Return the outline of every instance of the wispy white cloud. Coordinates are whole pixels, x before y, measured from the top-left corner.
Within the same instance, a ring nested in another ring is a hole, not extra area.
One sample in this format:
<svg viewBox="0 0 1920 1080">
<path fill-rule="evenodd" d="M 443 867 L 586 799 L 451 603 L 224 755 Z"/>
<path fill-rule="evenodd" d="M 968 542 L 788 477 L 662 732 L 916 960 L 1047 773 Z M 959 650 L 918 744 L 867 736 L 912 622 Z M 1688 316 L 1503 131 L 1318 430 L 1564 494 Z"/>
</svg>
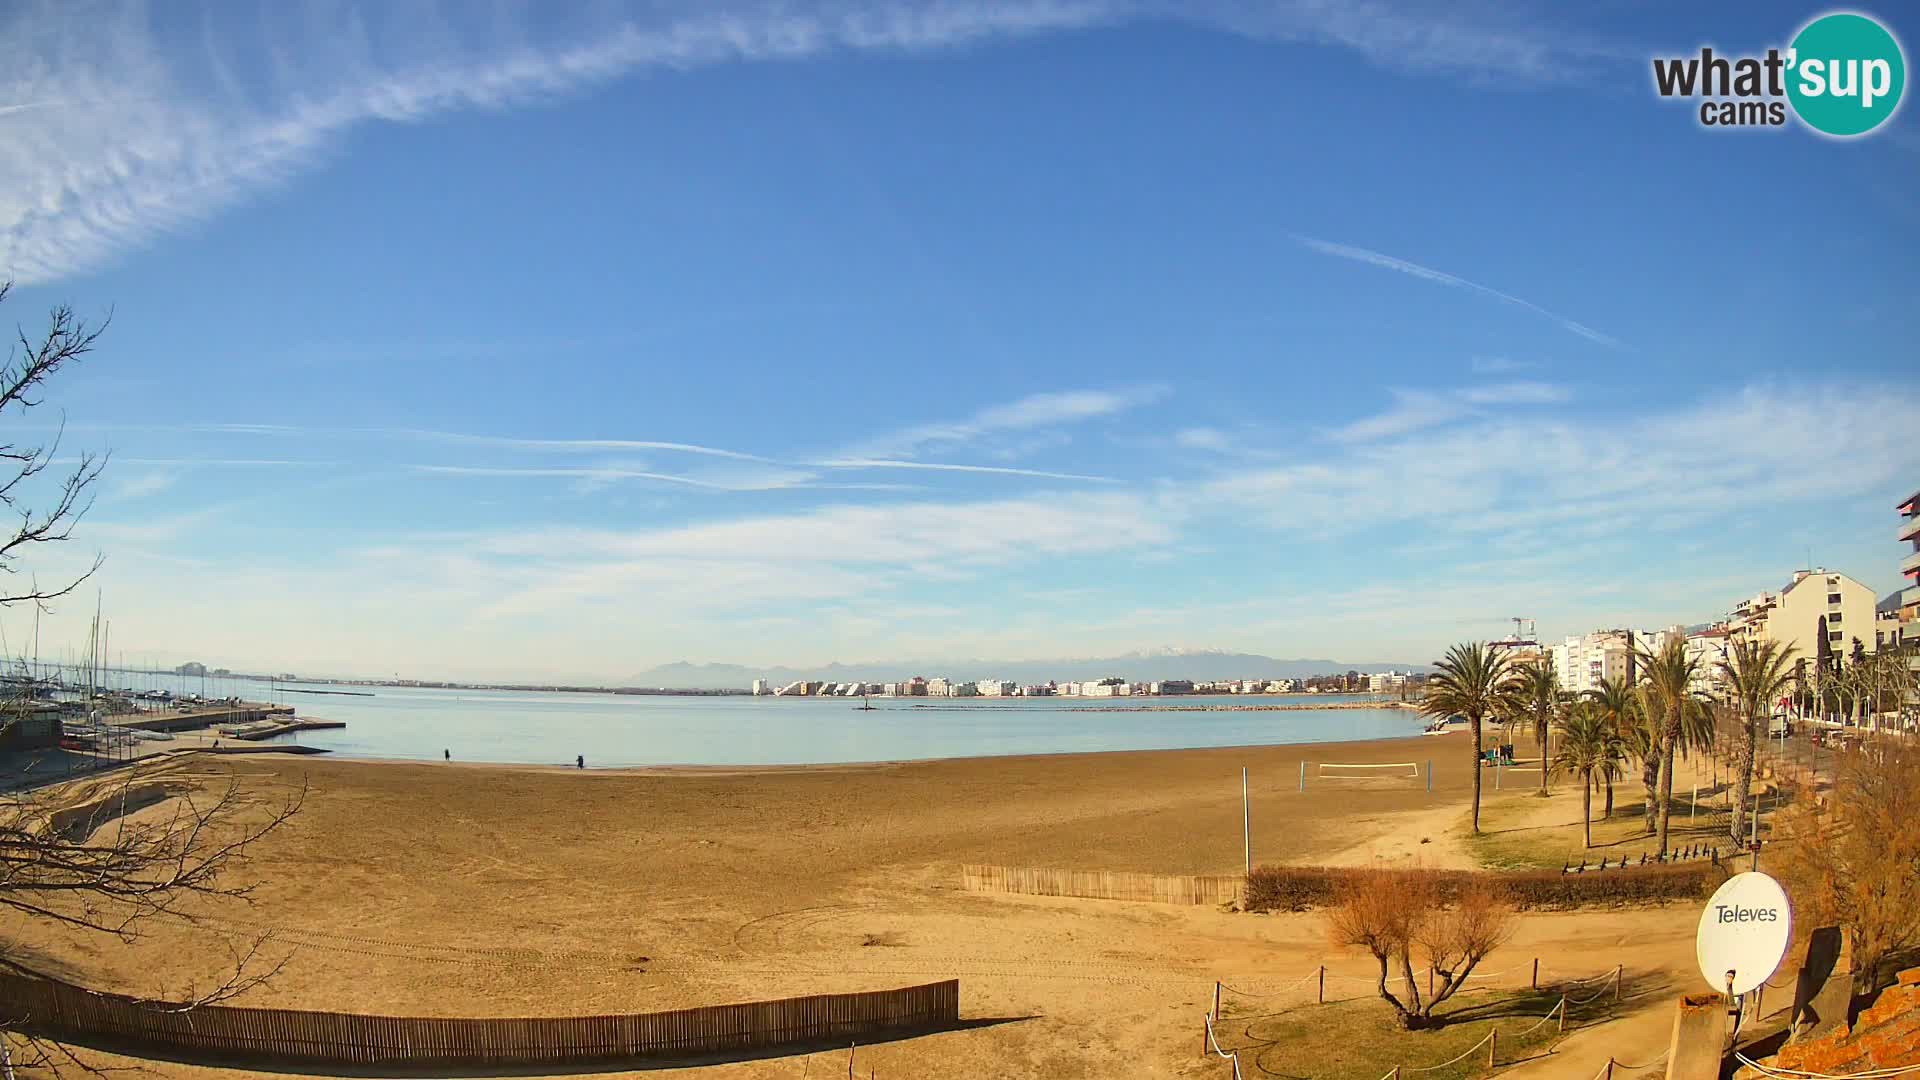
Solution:
<svg viewBox="0 0 1920 1080">
<path fill-rule="evenodd" d="M 1306 237 L 1296 237 L 1302 245 L 1319 253 L 1395 271 L 1439 284 L 1472 290 L 1549 318 L 1571 332 L 1589 340 L 1605 345 L 1618 347 L 1623 344 L 1616 338 L 1521 298 L 1458 276 L 1365 248 Z"/>
<path fill-rule="evenodd" d="M 542 39 L 535 11 L 510 9 L 476 25 L 460 7 L 350 10 L 336 20 L 311 11 L 232 19 L 249 37 L 214 37 L 199 54 L 166 51 L 138 5 L 115 11 L 59 5 L 13 5 L 0 26 L 16 60 L 0 78 L 0 101 L 36 106 L 57 96 L 59 107 L 17 108 L 0 118 L 9 152 L 0 156 L 0 272 L 24 283 L 42 282 L 100 264 L 124 249 L 222 208 L 311 164 L 348 130 L 371 121 L 407 123 L 456 109 L 497 109 L 564 94 L 632 72 L 741 61 L 794 60 L 833 50 L 921 50 L 1088 25 L 1111 15 L 1098 0 L 1030 0 L 1024 3 L 893 3 L 862 9 L 826 6 L 811 11 L 764 3 L 725 9 L 695 5 L 632 19 L 574 21 L 572 39 Z M 271 70 L 249 79 L 248 65 L 265 59 Z"/>
<path fill-rule="evenodd" d="M 1175 433 L 1173 442 L 1182 448 L 1224 452 L 1232 445 L 1227 435 L 1219 429 L 1201 427 L 1185 429 Z"/>
<path fill-rule="evenodd" d="M 1741 509 L 1865 495 L 1895 486 L 1920 465 L 1904 419 L 1920 400 L 1905 388 L 1870 386 L 1805 387 L 1760 385 L 1694 404 L 1632 417 L 1543 418 L 1498 413 L 1446 428 L 1407 421 L 1396 431 L 1376 417 L 1377 437 L 1339 440 L 1339 450 L 1315 461 L 1228 473 L 1199 490 L 1200 503 L 1229 502 L 1259 511 L 1273 527 L 1324 534 L 1418 521 L 1425 533 L 1511 538 L 1544 528 L 1543 543 L 1564 544 L 1573 537 L 1689 528 Z"/>
<path fill-rule="evenodd" d="M 835 459 L 817 463 L 821 468 L 855 470 L 890 469 L 922 470 L 1014 476 L 1098 483 L 1118 483 L 1117 478 L 1090 475 L 1008 467 L 885 459 Z"/>
<path fill-rule="evenodd" d="M 138 499 L 157 494 L 172 487 L 179 479 L 178 473 L 158 470 L 151 470 L 118 481 L 112 486 L 111 493 L 113 499 Z"/>
<path fill-rule="evenodd" d="M 1328 436 L 1337 442 L 1356 443 L 1386 439 L 1480 415 L 1486 407 L 1500 405 L 1537 405 L 1561 403 L 1571 399 L 1571 391 L 1567 387 L 1535 382 L 1513 382 L 1443 392 L 1394 389 L 1389 391 L 1393 404 L 1385 411 L 1333 429 Z"/>
<path fill-rule="evenodd" d="M 922 52 L 1137 19 L 1183 18 L 1214 29 L 1262 39 L 1342 47 L 1395 68 L 1536 82 L 1558 79 L 1597 52 L 1590 43 L 1527 25 L 1516 17 L 1474 21 L 1448 9 L 1328 4 L 1305 0 L 1258 5 L 1223 2 L 1169 7 L 1154 0 L 877 0 L 867 4 L 749 2 L 669 5 L 630 10 L 599 9 L 569 20 L 546 19 L 543 10 L 508 3 L 480 21 L 464 6 L 435 4 L 316 10 L 274 4 L 209 25 L 202 48 L 182 51 L 161 36 L 143 5 L 15 4 L 0 15 L 0 39 L 10 42 L 13 61 L 0 76 L 0 133 L 10 152 L 0 156 L 0 273 L 34 284 L 98 266 L 166 231 L 197 221 L 312 166 L 361 124 L 418 122 L 457 109 L 501 109 L 563 96 L 634 73 L 743 62 L 790 61 L 841 51 Z"/>
<path fill-rule="evenodd" d="M 855 445 L 839 456 L 856 459 L 907 458 L 929 447 L 947 447 L 974 442 L 993 435 L 1078 423 L 1117 414 L 1158 400 L 1169 392 L 1165 386 L 1150 385 L 1115 389 L 1086 389 L 1037 393 L 981 409 L 970 416 L 956 421 L 924 424 L 881 435 Z"/>
<path fill-rule="evenodd" d="M 1504 356 L 1475 356 L 1470 362 L 1470 370 L 1475 374 L 1510 374 L 1532 369 L 1538 366 L 1536 363 Z"/>
</svg>

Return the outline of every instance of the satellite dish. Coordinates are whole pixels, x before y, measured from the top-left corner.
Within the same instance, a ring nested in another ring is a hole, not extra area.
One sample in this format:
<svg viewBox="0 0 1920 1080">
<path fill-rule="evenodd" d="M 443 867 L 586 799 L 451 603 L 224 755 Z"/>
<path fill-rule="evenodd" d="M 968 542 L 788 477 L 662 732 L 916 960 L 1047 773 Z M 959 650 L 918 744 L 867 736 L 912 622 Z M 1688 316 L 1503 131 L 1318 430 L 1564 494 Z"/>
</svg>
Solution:
<svg viewBox="0 0 1920 1080">
<path fill-rule="evenodd" d="M 1731 978 L 1731 992 L 1737 996 L 1753 991 L 1773 975 L 1786 955 L 1792 936 L 1792 908 L 1785 891 L 1775 879 L 1758 871 L 1738 874 L 1726 881 L 1709 899 L 1697 928 L 1696 955 L 1702 975 L 1716 991 L 1727 992 Z"/>
</svg>

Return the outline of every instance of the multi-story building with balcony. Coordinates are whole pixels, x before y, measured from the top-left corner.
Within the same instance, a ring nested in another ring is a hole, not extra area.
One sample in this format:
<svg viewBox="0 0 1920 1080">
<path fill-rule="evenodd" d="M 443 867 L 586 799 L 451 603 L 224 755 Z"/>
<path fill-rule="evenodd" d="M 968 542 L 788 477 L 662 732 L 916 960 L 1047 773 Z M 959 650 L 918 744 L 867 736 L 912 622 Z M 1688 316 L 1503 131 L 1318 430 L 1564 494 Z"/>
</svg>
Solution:
<svg viewBox="0 0 1920 1080">
<path fill-rule="evenodd" d="M 1903 647 L 1913 649 L 1912 663 L 1920 667 L 1920 626 L 1920 491 L 1916 491 L 1901 502 L 1896 509 L 1904 517 L 1897 535 L 1899 540 L 1909 545 L 1906 556 L 1900 565 L 1900 571 L 1908 583 L 1902 594 L 1898 613 L 1900 624 L 1899 635 Z"/>
<path fill-rule="evenodd" d="M 1874 646 L 1876 596 L 1870 588 L 1847 575 L 1821 568 L 1796 571 L 1792 580 L 1776 593 L 1764 593 L 1736 605 L 1727 622 L 1731 642 L 1771 640 L 1793 648 L 1794 658 L 1811 660 L 1819 654 L 1821 633 L 1824 628 L 1827 645 L 1833 654 L 1848 654 L 1857 638 L 1867 650 Z"/>
</svg>

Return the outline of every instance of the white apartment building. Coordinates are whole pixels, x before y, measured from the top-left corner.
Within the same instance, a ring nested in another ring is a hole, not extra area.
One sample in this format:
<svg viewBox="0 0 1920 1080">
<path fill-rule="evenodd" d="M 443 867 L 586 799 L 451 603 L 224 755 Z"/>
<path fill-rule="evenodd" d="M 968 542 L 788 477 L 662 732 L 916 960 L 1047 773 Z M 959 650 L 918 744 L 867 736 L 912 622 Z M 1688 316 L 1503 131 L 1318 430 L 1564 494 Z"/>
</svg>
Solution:
<svg viewBox="0 0 1920 1080">
<path fill-rule="evenodd" d="M 754 679 L 752 682 L 751 691 L 754 696 L 764 696 L 769 692 L 766 679 Z"/>
<path fill-rule="evenodd" d="M 1370 692 L 1378 693 L 1395 691 L 1406 684 L 1409 674 L 1390 671 L 1380 673 L 1373 673 L 1368 676 L 1368 687 Z"/>
<path fill-rule="evenodd" d="M 1867 648 L 1874 642 L 1876 596 L 1867 586 L 1846 575 L 1822 568 L 1796 571 L 1792 580 L 1777 593 L 1763 593 L 1737 605 L 1727 621 L 1730 641 L 1773 640 L 1792 648 L 1794 657 L 1811 660 L 1818 655 L 1821 620 L 1825 620 L 1827 643 L 1833 653 L 1848 654 L 1856 637 Z"/>
<path fill-rule="evenodd" d="M 1563 691 L 1578 695 L 1596 692 L 1608 681 L 1614 679 L 1627 680 L 1630 668 L 1638 671 L 1638 663 L 1630 659 L 1635 652 L 1657 653 L 1663 648 L 1668 637 L 1681 631 L 1675 628 L 1658 631 L 1631 631 L 1623 629 L 1606 629 L 1569 637 L 1547 649 Z"/>
<path fill-rule="evenodd" d="M 1010 681 L 1000 680 L 980 680 L 976 683 L 978 696 L 989 697 L 1013 696 L 1016 684 Z"/>
<path fill-rule="evenodd" d="M 925 692 L 928 697 L 951 697 L 951 685 L 945 677 L 935 677 L 927 680 Z"/>
<path fill-rule="evenodd" d="M 1125 680 L 1115 677 L 1111 677 L 1091 683 L 1083 683 L 1080 688 L 1082 696 L 1093 697 L 1108 697 L 1131 696 L 1131 688 Z"/>
</svg>

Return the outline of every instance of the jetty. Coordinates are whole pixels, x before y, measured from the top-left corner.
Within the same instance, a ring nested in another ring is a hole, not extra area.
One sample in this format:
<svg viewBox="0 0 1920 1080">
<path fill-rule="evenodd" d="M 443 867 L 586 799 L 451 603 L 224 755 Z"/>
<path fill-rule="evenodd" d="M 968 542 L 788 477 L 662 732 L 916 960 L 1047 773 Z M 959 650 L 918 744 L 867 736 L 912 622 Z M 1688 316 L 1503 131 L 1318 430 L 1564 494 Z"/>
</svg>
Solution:
<svg viewBox="0 0 1920 1080">
<path fill-rule="evenodd" d="M 273 717 L 217 728 L 222 736 L 248 741 L 257 741 L 304 730 L 341 729 L 347 727 L 344 722 L 302 718 L 290 716 Z"/>
<path fill-rule="evenodd" d="M 190 709 L 105 717 L 107 723 L 121 728 L 159 732 L 178 732 L 226 725 L 249 724 L 276 717 L 292 718 L 295 710 L 291 705 L 240 702 L 232 705 L 222 704 Z"/>
</svg>

